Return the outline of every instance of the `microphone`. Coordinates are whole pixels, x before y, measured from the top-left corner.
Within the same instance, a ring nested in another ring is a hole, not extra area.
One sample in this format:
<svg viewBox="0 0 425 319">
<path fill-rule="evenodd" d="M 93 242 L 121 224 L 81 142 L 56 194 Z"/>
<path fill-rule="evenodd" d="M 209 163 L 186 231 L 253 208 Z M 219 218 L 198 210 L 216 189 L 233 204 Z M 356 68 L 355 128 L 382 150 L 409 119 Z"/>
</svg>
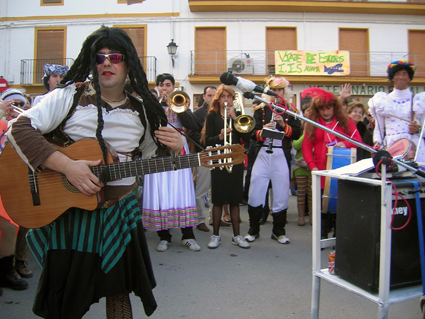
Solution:
<svg viewBox="0 0 425 319">
<path fill-rule="evenodd" d="M 253 92 L 262 93 L 273 96 L 278 96 L 278 94 L 270 90 L 266 90 L 260 86 L 257 85 L 253 82 L 249 80 L 241 78 L 242 77 L 236 77 L 230 72 L 225 72 L 221 74 L 220 79 L 221 82 L 226 85 L 233 85 L 240 89 L 243 92 Z"/>
</svg>

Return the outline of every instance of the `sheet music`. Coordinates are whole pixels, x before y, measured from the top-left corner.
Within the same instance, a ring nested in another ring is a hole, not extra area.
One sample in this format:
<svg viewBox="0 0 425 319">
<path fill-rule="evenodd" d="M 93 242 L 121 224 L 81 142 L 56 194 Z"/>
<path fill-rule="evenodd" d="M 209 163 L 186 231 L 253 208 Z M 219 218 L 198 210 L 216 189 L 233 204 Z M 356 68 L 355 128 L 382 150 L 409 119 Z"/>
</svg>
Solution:
<svg viewBox="0 0 425 319">
<path fill-rule="evenodd" d="M 365 172 L 367 172 L 374 168 L 373 160 L 374 159 L 370 158 L 368 159 L 364 159 L 355 163 L 336 169 L 332 170 L 334 172 L 341 175 L 357 176 Z"/>
</svg>

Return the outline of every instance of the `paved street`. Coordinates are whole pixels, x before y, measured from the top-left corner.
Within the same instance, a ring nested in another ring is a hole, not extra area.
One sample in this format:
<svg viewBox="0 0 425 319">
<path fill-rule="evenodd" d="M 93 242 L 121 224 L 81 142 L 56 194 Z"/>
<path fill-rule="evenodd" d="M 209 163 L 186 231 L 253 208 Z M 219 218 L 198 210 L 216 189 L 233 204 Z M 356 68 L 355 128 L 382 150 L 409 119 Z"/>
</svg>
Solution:
<svg viewBox="0 0 425 319">
<path fill-rule="evenodd" d="M 150 317 L 154 319 L 172 319 L 176 318 L 203 319 L 230 318 L 234 319 L 259 318 L 265 319 L 284 318 L 310 318 L 312 276 L 311 271 L 311 226 L 299 227 L 296 223 L 296 198 L 291 196 L 287 232 L 288 237 L 293 241 L 290 245 L 282 245 L 270 239 L 271 229 L 271 217 L 261 230 L 261 237 L 247 251 L 231 244 L 231 227 L 221 228 L 222 243 L 216 250 L 210 250 L 206 246 L 212 233 L 205 233 L 195 230 L 195 234 L 203 251 L 196 253 L 190 252 L 180 245 L 180 231 L 172 229 L 173 241 L 172 245 L 165 253 L 159 253 L 154 250 L 159 240 L 155 232 L 146 232 L 157 282 L 157 286 L 154 291 L 158 305 L 156 312 Z M 322 281 L 320 307 L 320 319 L 353 319 L 378 318 L 378 305 L 326 282 Z M 34 278 L 28 280 L 30 287 L 27 291 L 15 291 L 6 288 L 0 300 L 0 319 L 23 319 L 38 318 L 31 312 L 32 302 L 41 270 L 31 256 L 29 260 L 30 267 L 35 273 Z M 417 299 L 389 306 L 389 319 L 407 319 L 422 318 Z M 94 304 L 84 318 L 89 319 L 105 318 L 105 301 L 101 300 L 99 304 Z M 145 318 L 142 306 L 138 298 L 132 296 L 132 302 L 134 318 Z M 247 209 L 245 205 L 241 209 L 242 223 L 240 232 L 244 235 L 248 228 Z M 329 249 L 322 252 L 324 262 L 326 262 Z"/>
</svg>

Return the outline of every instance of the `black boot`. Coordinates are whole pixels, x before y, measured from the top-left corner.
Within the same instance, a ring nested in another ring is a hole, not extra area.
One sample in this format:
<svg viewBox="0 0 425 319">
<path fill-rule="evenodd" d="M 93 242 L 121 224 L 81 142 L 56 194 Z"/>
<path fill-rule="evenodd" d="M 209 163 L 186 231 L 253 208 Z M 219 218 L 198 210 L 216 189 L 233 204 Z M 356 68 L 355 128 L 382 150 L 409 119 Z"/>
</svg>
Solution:
<svg viewBox="0 0 425 319">
<path fill-rule="evenodd" d="M 259 237 L 260 227 L 260 220 L 262 215 L 263 207 L 262 205 L 255 207 L 248 205 L 249 221 L 250 229 L 249 227 L 248 235 L 244 239 L 250 242 L 256 241 L 254 240 Z"/>
<path fill-rule="evenodd" d="M 12 254 L 11 256 L 0 258 L 0 287 L 7 287 L 11 288 L 15 290 L 24 290 L 28 288 L 28 283 L 19 276 L 15 269 L 13 265 L 14 256 Z"/>
<path fill-rule="evenodd" d="M 289 244 L 290 242 L 289 238 L 288 238 L 284 235 L 286 235 L 285 226 L 287 222 L 287 209 L 272 214 L 273 218 L 273 225 L 272 234 L 271 238 L 278 241 L 279 243 L 284 244 Z"/>
</svg>

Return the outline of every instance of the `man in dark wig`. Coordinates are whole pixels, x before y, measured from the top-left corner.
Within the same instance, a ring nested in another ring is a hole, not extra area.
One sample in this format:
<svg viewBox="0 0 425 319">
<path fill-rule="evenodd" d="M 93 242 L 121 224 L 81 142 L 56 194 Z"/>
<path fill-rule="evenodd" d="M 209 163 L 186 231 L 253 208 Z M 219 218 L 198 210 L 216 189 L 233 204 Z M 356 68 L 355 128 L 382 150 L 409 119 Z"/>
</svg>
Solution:
<svg viewBox="0 0 425 319">
<path fill-rule="evenodd" d="M 417 162 L 425 162 L 425 149 L 424 140 L 420 138 L 422 126 L 425 118 L 425 92 L 414 95 L 409 86 L 410 81 L 413 80 L 414 73 L 416 68 L 414 64 L 406 60 L 398 60 L 390 63 L 387 68 L 388 79 L 393 83 L 394 89 L 391 93 L 381 92 L 376 93 L 373 98 L 369 100 L 369 105 L 370 111 L 375 120 L 375 126 L 373 139 L 377 148 L 388 148 L 398 141 L 406 139 L 414 143 L 418 149 Z"/>
<path fill-rule="evenodd" d="M 35 170 L 41 165 L 63 174 L 83 195 L 94 196 L 104 187 L 106 203 L 94 211 L 71 208 L 47 226 L 31 230 L 28 235 L 29 245 L 37 260 L 43 268 L 33 308 L 35 314 L 44 318 L 81 318 L 89 309 L 91 304 L 98 302 L 100 298 L 106 297 L 107 318 L 132 318 L 129 292 L 134 292 L 142 301 L 147 316 L 151 315 L 157 307 L 151 290 L 156 286 L 141 220 L 141 215 L 134 192 L 135 177 L 116 179 L 112 182 L 102 177 L 109 173 L 103 169 L 99 178 L 91 172 L 90 167 L 100 165 L 101 159 L 93 161 L 81 159 L 73 160 L 47 142 L 43 135 L 49 135 L 57 141 L 70 143 L 89 138 L 96 139 L 105 159 L 107 151 L 106 142 L 114 148 L 121 162 L 130 161 L 135 157 L 149 158 L 157 156 L 159 150 L 180 152 L 183 146 L 183 140 L 178 132 L 166 126 L 166 116 L 161 106 L 149 90 L 146 76 L 132 41 L 122 29 L 103 26 L 89 36 L 84 42 L 80 53 L 58 88 L 43 99 L 38 106 L 23 113 L 12 126 L 8 133 L 8 139 L 31 169 Z M 135 97 L 124 90 L 126 77 L 139 97 Z M 90 73 L 92 80 L 86 81 Z"/>
</svg>

